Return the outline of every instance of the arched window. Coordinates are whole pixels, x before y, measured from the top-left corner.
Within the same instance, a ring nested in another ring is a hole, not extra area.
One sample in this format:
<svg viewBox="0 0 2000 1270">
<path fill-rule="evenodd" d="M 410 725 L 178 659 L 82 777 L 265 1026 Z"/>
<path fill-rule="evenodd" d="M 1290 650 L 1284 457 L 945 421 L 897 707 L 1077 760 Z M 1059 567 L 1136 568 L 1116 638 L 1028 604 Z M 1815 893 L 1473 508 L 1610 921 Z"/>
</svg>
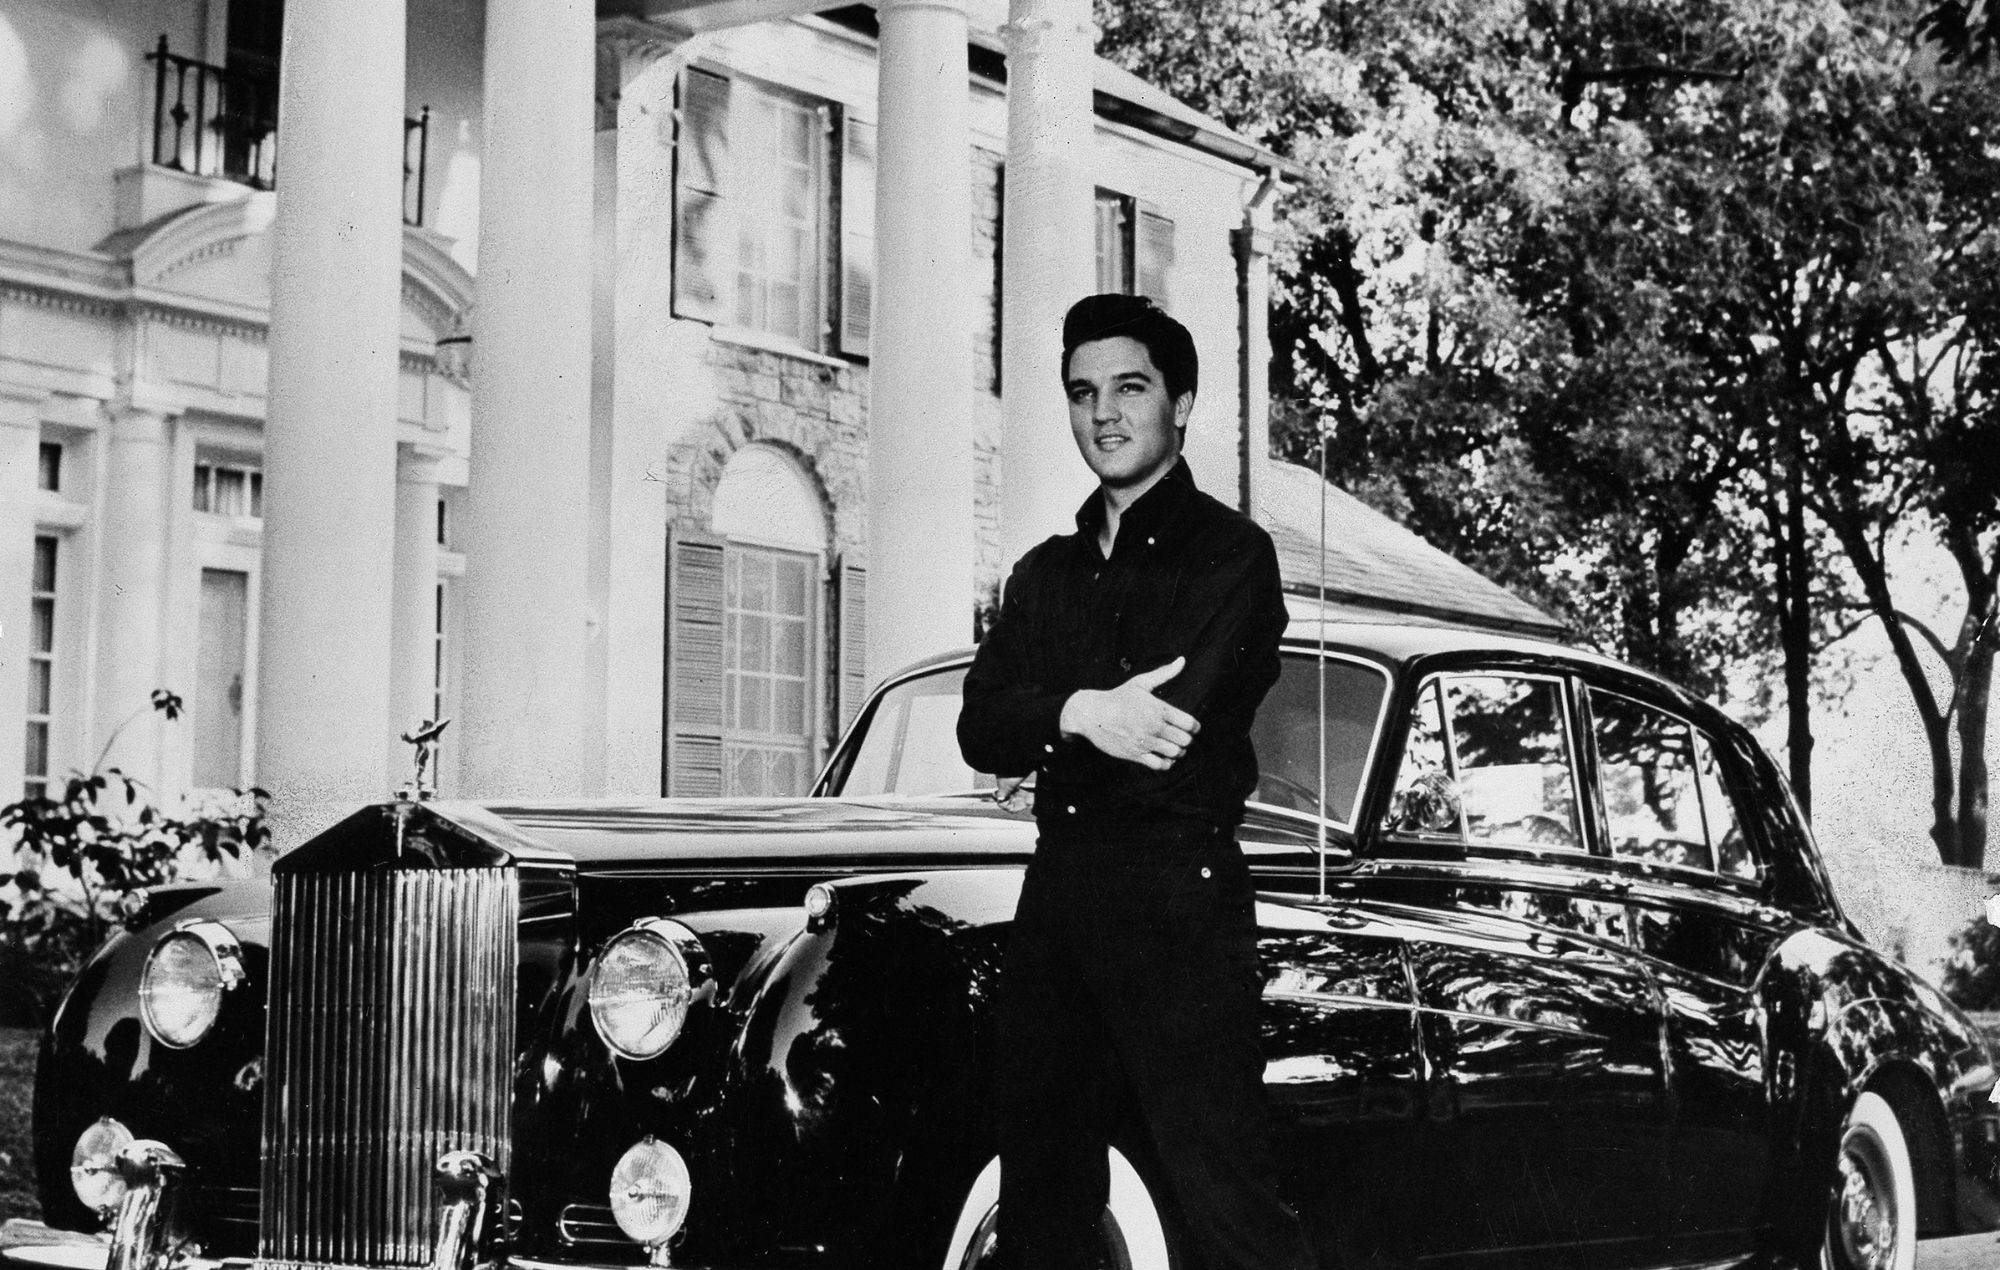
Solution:
<svg viewBox="0 0 2000 1270">
<path fill-rule="evenodd" d="M 711 531 L 723 541 L 722 786 L 725 794 L 751 796 L 804 794 L 820 761 L 824 631 L 822 596 L 827 544 L 826 522 L 819 493 L 795 461 L 775 448 L 749 445 L 732 456 L 712 499 Z"/>
</svg>

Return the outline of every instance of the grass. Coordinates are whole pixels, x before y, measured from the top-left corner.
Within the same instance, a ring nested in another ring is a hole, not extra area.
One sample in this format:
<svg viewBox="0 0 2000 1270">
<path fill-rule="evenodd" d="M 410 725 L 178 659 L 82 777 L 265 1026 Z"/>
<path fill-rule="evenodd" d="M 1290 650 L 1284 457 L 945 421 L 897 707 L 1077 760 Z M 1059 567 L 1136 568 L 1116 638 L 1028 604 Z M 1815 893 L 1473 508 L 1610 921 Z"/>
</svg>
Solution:
<svg viewBox="0 0 2000 1270">
<path fill-rule="evenodd" d="M 0 1219 L 15 1217 L 38 1217 L 40 1212 L 33 1183 L 30 1126 L 30 1106 L 38 1033 L 28 1028 L 0 1028 Z"/>
</svg>

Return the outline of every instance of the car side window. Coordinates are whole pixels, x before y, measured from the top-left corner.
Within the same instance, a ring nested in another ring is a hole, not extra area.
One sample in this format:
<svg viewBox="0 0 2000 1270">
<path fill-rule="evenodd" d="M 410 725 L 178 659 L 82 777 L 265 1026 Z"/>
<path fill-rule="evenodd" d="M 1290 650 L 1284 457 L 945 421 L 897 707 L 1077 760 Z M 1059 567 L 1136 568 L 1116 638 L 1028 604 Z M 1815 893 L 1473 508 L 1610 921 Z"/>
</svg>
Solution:
<svg viewBox="0 0 2000 1270">
<path fill-rule="evenodd" d="M 1469 844 L 1581 850 L 1582 844 L 1573 760 L 1560 680 L 1529 675 L 1453 674 L 1427 681 L 1416 702 L 1391 812 L 1390 831 L 1435 839 L 1459 838 Z"/>
<path fill-rule="evenodd" d="M 1711 744 L 1689 723 L 1664 711 L 1613 692 L 1592 687 L 1589 698 L 1606 824 L 1613 856 L 1746 878 L 1755 876 L 1755 869 L 1731 808 Z"/>
<path fill-rule="evenodd" d="M 1755 879 L 1759 872 L 1744 827 L 1736 813 L 1714 742 L 1698 728 L 1694 732 L 1697 775 L 1708 839 L 1715 854 L 1717 871 L 1725 875 L 1750 880 Z"/>
</svg>

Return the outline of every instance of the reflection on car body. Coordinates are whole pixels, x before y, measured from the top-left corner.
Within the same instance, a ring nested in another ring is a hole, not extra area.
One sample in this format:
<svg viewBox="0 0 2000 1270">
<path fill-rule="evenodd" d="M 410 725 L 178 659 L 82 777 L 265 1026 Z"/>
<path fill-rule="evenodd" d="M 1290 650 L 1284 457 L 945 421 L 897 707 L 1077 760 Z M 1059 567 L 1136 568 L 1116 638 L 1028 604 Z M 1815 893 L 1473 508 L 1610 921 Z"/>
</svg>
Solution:
<svg viewBox="0 0 2000 1270">
<path fill-rule="evenodd" d="M 978 1266 L 990 1259 L 995 1178 L 987 1120 L 993 983 L 1034 827 L 994 805 L 952 741 L 965 655 L 928 661 L 876 691 L 806 800 L 688 800 L 607 804 L 392 803 L 360 812 L 278 863 L 273 884 L 178 889 L 91 963 L 47 1037 L 36 1101 L 37 1168 L 49 1226 L 10 1225 L 3 1255 L 24 1264 L 97 1267 L 107 1253 L 82 1233 L 120 1222 L 121 1267 L 251 1257 L 300 1265 L 733 1266 Z M 1267 1077 L 1286 1191 L 1328 1264 L 1496 1263 L 1650 1266 L 1764 1260 L 1907 1268 L 1916 1237 L 2000 1227 L 1993 1060 L 1971 1024 L 1919 978 L 1867 948 L 1845 919 L 1778 771 L 1737 725 L 1657 679 L 1572 649 L 1461 631 L 1357 624 L 1299 631 L 1253 731 L 1262 776 L 1240 836 L 1260 883 Z M 214 1023 L 176 1049 L 139 1004 L 212 989 L 147 980 L 150 952 L 190 921 L 218 924 L 238 941 L 246 984 L 214 994 Z M 1165 1265 L 1176 1225 L 1141 1132 L 1118 1133 L 1106 1264 Z M 118 1158 L 136 1138 L 169 1152 L 171 1185 Z"/>
</svg>

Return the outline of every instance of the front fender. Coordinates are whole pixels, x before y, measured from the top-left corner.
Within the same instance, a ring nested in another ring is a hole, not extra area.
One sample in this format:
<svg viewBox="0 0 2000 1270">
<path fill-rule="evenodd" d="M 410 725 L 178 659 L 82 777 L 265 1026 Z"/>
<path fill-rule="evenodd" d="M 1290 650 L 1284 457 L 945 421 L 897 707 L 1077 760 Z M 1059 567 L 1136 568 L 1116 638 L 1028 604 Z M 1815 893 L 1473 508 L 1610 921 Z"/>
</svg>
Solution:
<svg viewBox="0 0 2000 1270">
<path fill-rule="evenodd" d="M 872 1262 L 899 1259 L 915 1249 L 942 1249 L 957 1202 L 991 1152 L 989 1103 L 991 1008 L 1005 930 L 1019 895 L 1019 870 L 966 870 L 939 874 L 876 877 L 834 883 L 833 913 L 788 945 L 757 997 L 731 1060 L 728 1095 L 739 1195 L 762 1198 L 767 1246 L 836 1248 Z"/>
<path fill-rule="evenodd" d="M 261 1116 L 270 889 L 263 878 L 164 888 L 149 899 L 137 929 L 117 933 L 92 957 L 70 989 L 42 1039 L 32 1106 L 37 1185 L 45 1221 L 65 1229 L 96 1230 L 100 1221 L 76 1200 L 67 1173 L 77 1135 L 101 1116 L 114 1117 L 139 1137 L 163 1140 L 186 1160 L 196 1192 L 197 1238 L 208 1247 L 250 1253 L 255 1230 L 255 1192 Z M 184 1051 L 154 1042 L 139 1016 L 138 988 L 146 957 L 156 941 L 181 922 L 201 917 L 227 924 L 240 941 L 248 981 L 228 994 L 212 1032 Z"/>
</svg>

